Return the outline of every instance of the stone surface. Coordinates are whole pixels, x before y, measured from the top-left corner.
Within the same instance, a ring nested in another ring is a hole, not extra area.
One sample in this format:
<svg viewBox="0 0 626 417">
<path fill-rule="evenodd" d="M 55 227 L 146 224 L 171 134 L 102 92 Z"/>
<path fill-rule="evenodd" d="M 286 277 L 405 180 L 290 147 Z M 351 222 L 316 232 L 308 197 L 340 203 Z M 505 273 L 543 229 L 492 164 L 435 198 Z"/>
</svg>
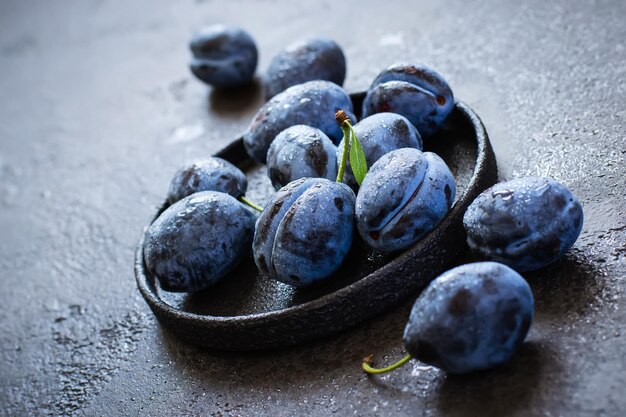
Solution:
<svg viewBox="0 0 626 417">
<path fill-rule="evenodd" d="M 462 416 L 485 415 L 622 416 L 625 405 L 626 364 L 624 278 L 626 274 L 626 137 L 624 101 L 626 94 L 626 3 L 622 1 L 434 2 L 353 2 L 273 2 L 215 1 L 155 2 L 71 1 L 59 3 L 6 1 L 0 3 L 0 231 L 0 415 L 389 415 Z M 417 58 L 444 74 L 456 94 L 480 114 L 492 138 L 503 180 L 525 175 L 548 175 L 567 185 L 583 204 L 585 223 L 580 239 L 561 261 L 546 269 L 526 275 L 536 298 L 536 317 L 527 342 L 511 363 L 495 371 L 454 378 L 415 362 L 389 375 L 369 378 L 360 371 L 360 357 L 373 352 L 379 361 L 391 362 L 403 354 L 401 336 L 411 303 L 335 338 L 291 349 L 247 354 L 215 353 L 186 346 L 162 331 L 136 289 L 132 269 L 134 247 L 145 224 L 165 197 L 171 175 L 186 161 L 217 150 L 243 131 L 263 99 L 260 87 L 227 94 L 211 92 L 189 74 L 187 42 L 194 30 L 214 21 L 243 26 L 256 38 L 260 51 L 260 69 L 293 38 L 318 33 L 334 38 L 344 47 L 348 64 L 347 90 L 364 90 L 378 73 L 393 62 Z M 345 30 L 345 15 L 358 23 Z"/>
</svg>

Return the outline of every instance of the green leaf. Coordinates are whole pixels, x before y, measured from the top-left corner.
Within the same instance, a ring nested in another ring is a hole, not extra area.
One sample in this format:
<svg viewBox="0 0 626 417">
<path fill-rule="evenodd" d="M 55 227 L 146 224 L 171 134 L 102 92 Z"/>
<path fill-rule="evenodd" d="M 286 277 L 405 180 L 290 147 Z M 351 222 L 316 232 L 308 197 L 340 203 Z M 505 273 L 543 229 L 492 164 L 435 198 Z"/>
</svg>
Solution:
<svg viewBox="0 0 626 417">
<path fill-rule="evenodd" d="M 357 182 L 360 186 L 368 170 L 364 152 L 362 147 L 354 131 L 350 125 L 351 134 L 352 138 L 350 146 L 350 163 L 353 174 Z"/>
</svg>

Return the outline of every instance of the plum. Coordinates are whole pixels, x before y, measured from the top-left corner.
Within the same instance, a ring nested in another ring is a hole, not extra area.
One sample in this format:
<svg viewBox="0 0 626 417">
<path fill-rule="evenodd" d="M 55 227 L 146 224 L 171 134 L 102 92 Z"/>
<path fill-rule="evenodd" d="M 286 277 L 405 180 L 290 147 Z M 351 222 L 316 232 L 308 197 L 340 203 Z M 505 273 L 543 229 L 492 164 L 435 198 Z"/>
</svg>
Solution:
<svg viewBox="0 0 626 417">
<path fill-rule="evenodd" d="M 414 148 L 420 150 L 422 149 L 422 142 L 420 134 L 412 124 L 404 117 L 400 115 L 392 113 L 379 113 L 368 117 L 355 124 L 353 128 L 364 152 L 367 166 L 371 167 L 380 157 L 393 150 L 403 148 Z M 350 168 L 350 162 L 348 158 L 347 167 L 344 177 L 344 181 L 353 188 L 358 185 Z M 340 160 L 344 145 L 344 139 L 339 144 L 337 150 L 337 160 Z"/>
<path fill-rule="evenodd" d="M 335 180 L 337 173 L 336 147 L 325 134 L 318 129 L 304 125 L 296 125 L 286 129 L 279 134 L 272 143 L 267 154 L 267 166 L 269 178 L 276 190 L 297 179 L 307 177 L 320 177 Z"/>
<path fill-rule="evenodd" d="M 193 57 L 190 63 L 190 69 L 197 78 L 206 83 L 218 88 L 230 88 L 239 87 L 249 83 L 252 79 L 256 69 L 258 58 L 258 53 L 256 45 L 252 37 L 245 31 L 236 27 L 229 27 L 219 24 L 205 27 L 195 34 L 189 44 Z"/>
<path fill-rule="evenodd" d="M 310 285 L 328 277 L 340 267 L 352 244 L 354 231 L 354 193 L 347 185 L 320 178 L 303 178 L 292 182 L 279 190 L 268 203 L 256 224 L 253 245 L 254 259 L 260 271 L 272 278 L 296 287 Z"/>
<path fill-rule="evenodd" d="M 358 192 L 355 211 L 358 232 L 370 246 L 380 251 L 389 252 L 406 249 L 435 227 L 445 216 L 454 201 L 456 189 L 453 175 L 443 160 L 433 153 L 410 148 L 404 148 L 389 152 L 378 160 L 369 170 Z"/>
<path fill-rule="evenodd" d="M 415 302 L 405 328 L 403 340 L 407 351 L 417 360 L 440 368 L 449 373 L 462 374 L 495 366 L 507 362 L 525 339 L 534 316 L 534 301 L 530 287 L 518 273 L 505 265 L 494 262 L 479 262 L 464 265 L 451 269 L 432 281 Z"/>
<path fill-rule="evenodd" d="M 226 193 L 236 198 L 241 197 L 245 192 L 247 188 L 247 180 L 245 174 L 237 167 L 224 159 L 217 157 L 211 157 L 198 160 L 178 170 L 171 181 L 168 196 L 168 203 L 172 204 L 181 199 L 199 191 L 217 191 Z"/>
<path fill-rule="evenodd" d="M 378 75 L 369 88 L 363 103 L 362 112 L 363 117 L 382 112 L 398 113 L 406 117 L 417 129 L 423 138 L 432 136 L 441 128 L 454 106 L 454 99 L 452 91 L 443 77 L 434 70 L 423 65 L 403 64 L 395 64 Z"/>
<path fill-rule="evenodd" d="M 541 268 L 557 260 L 572 246 L 580 234 L 583 223 L 583 211 L 580 203 L 565 186 L 549 178 L 531 177 L 524 177 L 497 184 L 480 194 L 468 208 L 462 221 L 468 236 L 467 241 L 471 249 L 483 258 L 503 263 L 519 271 L 529 271 Z"/>
<path fill-rule="evenodd" d="M 272 142 L 280 132 L 291 126 L 302 124 L 317 128 L 329 137 L 334 143 L 338 143 L 343 136 L 342 128 L 336 123 L 334 115 L 340 109 L 345 110 L 352 120 L 356 120 L 350 96 L 341 88 L 330 81 L 311 81 L 291 87 L 274 97 L 259 109 L 243 137 L 245 148 L 251 158 L 265 164 L 268 150 Z"/>
<path fill-rule="evenodd" d="M 314 80 L 326 80 L 342 86 L 346 73 L 346 61 L 342 50 L 338 44 L 331 39 L 316 37 L 294 42 L 284 50 L 280 52 L 272 59 L 267 72 L 267 100 L 291 86 Z"/>
<path fill-rule="evenodd" d="M 147 270 L 158 279 L 163 289 L 175 292 L 192 292 L 204 289 L 224 278 L 250 252 L 256 216 L 241 203 L 228 194 L 212 191 L 203 191 L 188 196 L 168 207 L 149 227 L 145 235 L 144 250 L 144 258 Z"/>
</svg>

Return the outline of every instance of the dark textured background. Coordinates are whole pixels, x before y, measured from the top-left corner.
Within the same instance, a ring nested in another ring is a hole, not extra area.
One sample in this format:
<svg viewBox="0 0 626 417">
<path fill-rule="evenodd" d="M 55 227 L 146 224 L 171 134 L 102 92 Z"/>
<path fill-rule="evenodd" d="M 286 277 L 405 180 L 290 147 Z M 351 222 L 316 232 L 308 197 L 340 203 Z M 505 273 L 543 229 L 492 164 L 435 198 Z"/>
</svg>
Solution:
<svg viewBox="0 0 626 417">
<path fill-rule="evenodd" d="M 626 274 L 626 109 L 626 1 L 497 1 L 309 2 L 224 0 L 191 2 L 33 1 L 0 2 L 0 414 L 8 415 L 353 415 L 500 416 L 504 415 L 621 416 L 626 408 L 626 370 L 624 278 Z M 171 174 L 187 159 L 214 152 L 242 132 L 260 102 L 260 94 L 229 97 L 212 93 L 189 75 L 187 42 L 192 31 L 214 21 L 237 24 L 251 31 L 261 51 L 260 70 L 265 70 L 273 54 L 297 37 L 319 33 L 337 39 L 348 57 L 347 90 L 363 90 L 380 70 L 398 60 L 425 62 L 445 74 L 455 93 L 480 114 L 493 140 L 502 178 L 546 174 L 566 184 L 581 199 L 586 215 L 582 236 L 562 262 L 527 276 L 536 295 L 536 318 L 525 346 L 509 365 L 474 376 L 452 377 L 414 362 L 390 375 L 367 379 L 359 369 L 360 357 L 369 352 L 388 362 L 402 356 L 401 334 L 410 304 L 330 340 L 286 350 L 252 354 L 211 353 L 184 345 L 162 331 L 136 289 L 132 269 L 134 247 L 143 227 L 164 197 Z"/>
</svg>

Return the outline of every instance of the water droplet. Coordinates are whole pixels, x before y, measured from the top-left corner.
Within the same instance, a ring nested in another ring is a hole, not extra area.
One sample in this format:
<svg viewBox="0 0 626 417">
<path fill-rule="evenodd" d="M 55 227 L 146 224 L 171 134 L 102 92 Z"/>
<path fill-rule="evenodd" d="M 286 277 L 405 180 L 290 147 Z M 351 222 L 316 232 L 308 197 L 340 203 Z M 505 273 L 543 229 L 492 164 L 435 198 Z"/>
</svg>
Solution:
<svg viewBox="0 0 626 417">
<path fill-rule="evenodd" d="M 499 191 L 496 191 L 492 193 L 492 197 L 495 198 L 500 197 L 504 201 L 508 201 L 512 199 L 513 197 L 513 192 L 509 190 L 503 190 Z"/>
<path fill-rule="evenodd" d="M 192 197 L 192 198 L 188 200 L 188 206 L 191 205 L 193 205 L 201 203 L 203 200 L 203 198 L 201 197 Z"/>
<path fill-rule="evenodd" d="M 404 43 L 403 38 L 403 34 L 398 32 L 394 33 L 389 33 L 382 36 L 379 41 L 379 45 L 382 46 L 402 46 Z"/>
<path fill-rule="evenodd" d="M 540 196 L 541 195 L 544 194 L 550 187 L 549 183 L 545 183 L 536 189 L 536 190 Z"/>
<path fill-rule="evenodd" d="M 181 126 L 173 130 L 172 133 L 166 142 L 170 144 L 183 143 L 189 142 L 194 140 L 200 137 L 204 132 L 204 125 L 201 123 L 197 123 L 192 125 L 186 126 Z"/>
</svg>

